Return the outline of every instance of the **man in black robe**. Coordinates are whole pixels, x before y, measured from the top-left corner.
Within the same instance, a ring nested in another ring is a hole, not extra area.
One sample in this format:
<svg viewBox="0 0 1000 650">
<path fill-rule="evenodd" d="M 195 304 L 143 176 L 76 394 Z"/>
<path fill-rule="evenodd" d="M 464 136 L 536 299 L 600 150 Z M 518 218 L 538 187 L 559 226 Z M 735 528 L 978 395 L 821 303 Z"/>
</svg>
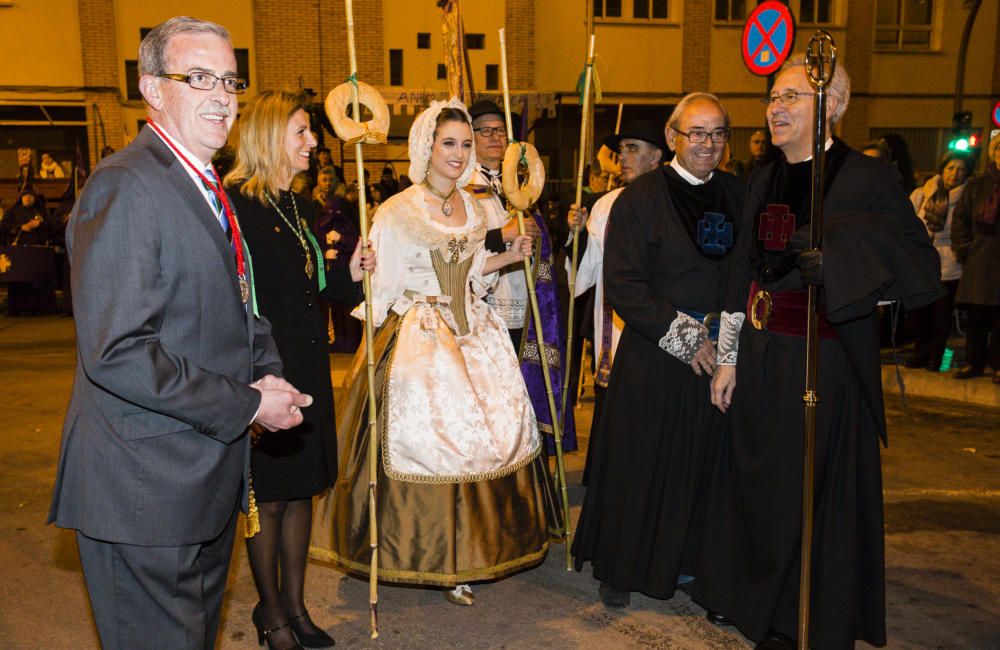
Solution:
<svg viewBox="0 0 1000 650">
<path fill-rule="evenodd" d="M 694 571 L 701 530 L 699 513 L 712 456 L 720 443 L 725 419 L 709 402 L 709 384 L 716 353 L 710 330 L 720 308 L 722 281 L 736 237 L 734 218 L 742 210 L 742 184 L 733 176 L 716 170 L 730 135 L 728 115 L 716 96 L 696 92 L 680 101 L 667 123 L 666 143 L 677 154 L 671 164 L 639 176 L 619 194 L 611 209 L 604 253 L 604 283 L 608 302 L 625 323 L 613 364 L 598 429 L 587 491 L 573 547 L 577 570 L 590 560 L 602 600 L 609 607 L 627 607 L 630 592 L 639 591 L 658 598 L 671 598 L 679 581 L 689 580 Z"/>
<path fill-rule="evenodd" d="M 584 199 L 582 213 L 571 203 L 566 223 L 580 238 L 575 289 L 577 301 L 587 304 L 588 317 L 595 361 L 593 424 L 600 422 L 604 399 L 614 355 L 623 326 L 621 319 L 615 317 L 604 293 L 603 270 L 605 241 L 611 210 L 626 185 L 637 178 L 662 166 L 668 150 L 662 126 L 648 120 L 637 120 L 628 124 L 618 133 L 605 138 L 604 146 L 619 153 L 622 186 L 602 193 L 598 200 L 589 204 Z M 602 432 L 592 425 L 582 483 L 588 485 L 594 450 L 601 445 L 594 437 Z M 567 259 L 564 264 L 568 272 L 571 263 Z"/>
<path fill-rule="evenodd" d="M 793 647 L 798 615 L 804 414 L 806 284 L 820 285 L 819 365 L 809 646 L 816 648 L 853 648 L 856 638 L 878 646 L 885 645 L 884 548 L 879 439 L 885 440 L 876 304 L 881 300 L 901 300 L 907 309 L 933 300 L 940 292 L 938 257 L 901 188 L 899 173 L 891 166 L 858 153 L 834 137 L 827 140 L 822 253 L 808 252 L 814 90 L 806 75 L 802 57 L 790 59 L 776 79 L 766 111 L 773 142 L 784 154 L 751 177 L 741 227 L 751 236 L 742 238 L 731 262 L 720 326 L 718 367 L 712 382 L 712 402 L 730 415 L 730 434 L 723 447 L 706 513 L 706 529 L 713 531 L 703 544 L 693 594 L 717 624 L 732 622 L 761 648 Z M 827 130 L 844 114 L 849 98 L 849 78 L 839 65 L 830 85 Z"/>
</svg>

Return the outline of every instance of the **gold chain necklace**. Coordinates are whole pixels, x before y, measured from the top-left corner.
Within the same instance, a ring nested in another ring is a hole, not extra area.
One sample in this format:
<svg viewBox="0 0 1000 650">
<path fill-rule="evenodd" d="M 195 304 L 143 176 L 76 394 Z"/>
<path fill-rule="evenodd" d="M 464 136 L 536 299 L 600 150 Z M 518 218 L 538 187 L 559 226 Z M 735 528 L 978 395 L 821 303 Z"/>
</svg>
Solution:
<svg viewBox="0 0 1000 650">
<path fill-rule="evenodd" d="M 307 277 L 311 280 L 315 272 L 315 267 L 309 247 L 304 234 L 304 228 L 307 227 L 299 215 L 294 197 L 290 196 L 295 214 L 295 225 L 293 225 L 269 195 L 267 195 L 268 201 L 289 228 L 298 238 L 306 259 L 305 270 Z"/>
<path fill-rule="evenodd" d="M 445 217 L 450 217 L 453 212 L 453 208 L 449 202 L 451 198 L 457 190 L 457 185 L 453 186 L 452 190 L 447 195 L 438 190 L 425 179 L 421 184 L 425 187 L 434 195 L 442 200 L 442 212 Z"/>
</svg>

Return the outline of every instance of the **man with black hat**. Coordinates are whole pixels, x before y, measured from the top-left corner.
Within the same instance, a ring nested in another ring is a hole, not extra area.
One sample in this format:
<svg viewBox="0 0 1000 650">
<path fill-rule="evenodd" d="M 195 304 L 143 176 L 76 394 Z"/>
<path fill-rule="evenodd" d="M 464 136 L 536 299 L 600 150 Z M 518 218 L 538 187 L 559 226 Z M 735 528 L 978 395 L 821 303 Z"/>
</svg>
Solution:
<svg viewBox="0 0 1000 650">
<path fill-rule="evenodd" d="M 613 358 L 624 324 L 621 319 L 615 316 L 604 296 L 603 267 L 605 235 L 612 206 L 624 189 L 623 186 L 602 194 L 595 204 L 588 218 L 586 206 L 580 212 L 575 205 L 570 206 L 569 221 L 571 228 L 579 229 L 582 221 L 586 219 L 586 247 L 582 253 L 576 277 L 575 292 L 577 298 L 594 286 L 594 348 L 598 366 L 594 381 L 595 400 L 593 422 L 599 422 Z M 667 147 L 662 129 L 649 120 L 638 120 L 629 124 L 618 134 L 607 137 L 604 141 L 605 146 L 619 153 L 623 180 L 626 185 L 642 175 L 658 169 L 664 161 Z M 583 479 L 584 484 L 588 484 L 596 431 L 592 429 Z M 571 263 L 567 260 L 567 269 Z"/>
<path fill-rule="evenodd" d="M 472 118 L 476 151 L 477 168 L 470 182 L 473 195 L 480 201 L 487 215 L 487 227 L 486 248 L 495 253 L 506 252 L 508 244 L 518 236 L 517 220 L 509 218 L 502 182 L 502 162 L 508 142 L 503 110 L 492 101 L 483 100 L 473 104 L 469 109 Z M 520 341 L 528 307 L 528 295 L 526 282 L 520 266 L 511 266 L 501 271 L 500 279 L 495 289 L 487 299 L 505 322 L 516 349 L 520 347 Z M 525 220 L 526 233 L 536 238 L 539 230 L 531 218 Z"/>
<path fill-rule="evenodd" d="M 503 110 L 493 101 L 483 100 L 470 105 L 476 150 L 477 168 L 467 188 L 484 208 L 488 228 L 485 245 L 490 252 L 503 253 L 518 234 L 517 219 L 511 218 L 503 191 L 501 166 L 510 136 L 506 129 Z M 504 321 L 520 359 L 522 372 L 537 416 L 540 430 L 544 433 L 552 433 L 550 412 L 533 325 L 530 321 L 527 283 L 523 269 L 519 264 L 501 270 L 498 282 L 486 299 Z M 524 213 L 525 232 L 540 241 L 535 247 L 535 291 L 538 301 L 547 356 L 550 360 L 550 376 L 556 404 L 561 404 L 563 328 L 559 321 L 559 301 L 552 271 L 554 243 L 545 225 L 543 215 L 533 207 Z M 563 449 L 570 452 L 576 449 L 575 427 L 572 410 L 568 410 L 563 425 Z M 547 449 L 554 452 L 553 442 L 548 439 Z"/>
<path fill-rule="evenodd" d="M 610 305 L 624 323 L 599 420 L 595 424 L 589 481 L 573 547 L 577 570 L 589 559 L 606 607 L 627 607 L 631 591 L 639 591 L 657 598 L 671 598 L 677 585 L 691 580 L 701 539 L 701 511 L 711 464 L 723 434 L 724 416 L 710 404 L 710 381 L 716 359 L 713 338 L 722 293 L 721 282 L 737 235 L 734 222 L 742 207 L 742 183 L 732 175 L 716 170 L 730 135 L 728 113 L 715 95 L 693 92 L 678 103 L 665 128 L 666 145 L 676 154 L 670 165 L 639 175 L 639 152 L 655 156 L 662 137 L 622 138 L 623 173 L 634 180 L 615 197 L 604 239 L 604 291 Z"/>
</svg>

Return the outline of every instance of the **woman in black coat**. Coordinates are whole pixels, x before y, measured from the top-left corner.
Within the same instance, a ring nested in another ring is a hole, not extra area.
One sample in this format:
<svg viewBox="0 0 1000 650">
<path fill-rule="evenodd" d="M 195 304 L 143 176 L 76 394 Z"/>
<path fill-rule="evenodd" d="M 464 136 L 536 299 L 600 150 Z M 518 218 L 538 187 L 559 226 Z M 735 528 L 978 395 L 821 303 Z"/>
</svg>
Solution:
<svg viewBox="0 0 1000 650">
<path fill-rule="evenodd" d="M 32 189 L 26 189 L 20 193 L 17 203 L 8 210 L 3 221 L 6 237 L 10 245 L 47 245 L 49 237 L 49 229 L 44 208 Z"/>
<path fill-rule="evenodd" d="M 333 484 L 337 470 L 337 451 L 332 391 L 325 322 L 319 301 L 357 302 L 360 298 L 356 283 L 365 269 L 374 269 L 374 253 L 363 254 L 359 243 L 348 266 L 327 276 L 322 255 L 309 226 L 313 219 L 312 202 L 290 191 L 293 176 L 308 169 L 310 154 L 317 144 L 301 96 L 285 91 L 267 91 L 254 98 L 243 111 L 240 123 L 240 143 L 235 166 L 225 179 L 251 258 L 255 290 L 254 304 L 272 324 L 272 334 L 283 362 L 285 379 L 314 398 L 312 406 L 303 409 L 304 422 L 292 430 L 259 436 L 251 452 L 252 481 L 260 516 L 260 532 L 247 540 L 248 556 L 260 599 L 252 614 L 259 640 L 270 648 L 331 647 L 334 640 L 312 623 L 304 604 L 304 578 L 312 514 L 311 498 Z"/>
<path fill-rule="evenodd" d="M 966 349 L 967 366 L 953 375 L 958 380 L 984 375 L 986 365 L 992 366 L 994 383 L 1000 384 L 1000 232 L 996 231 L 1000 207 L 1000 134 L 993 137 L 989 145 L 986 172 L 981 176 L 969 180 L 953 216 L 951 233 L 953 250 L 957 259 L 964 266 L 955 302 L 965 308 L 968 315 Z"/>
<path fill-rule="evenodd" d="M 6 245 L 19 246 L 45 246 L 50 243 L 51 225 L 42 198 L 29 187 L 21 192 L 15 205 L 9 209 L 0 222 L 3 233 L 0 237 L 0 242 L 6 241 Z M 15 282 L 8 284 L 8 312 L 12 315 L 31 313 L 52 313 L 56 311 L 55 287 L 50 269 L 48 273 L 40 273 L 33 282 Z"/>
</svg>

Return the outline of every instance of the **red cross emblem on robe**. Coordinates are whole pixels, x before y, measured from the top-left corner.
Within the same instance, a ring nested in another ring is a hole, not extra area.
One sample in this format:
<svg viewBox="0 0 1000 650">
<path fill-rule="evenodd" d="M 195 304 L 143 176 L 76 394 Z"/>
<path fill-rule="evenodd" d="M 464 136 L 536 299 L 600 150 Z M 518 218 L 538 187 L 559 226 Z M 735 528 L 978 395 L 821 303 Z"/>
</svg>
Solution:
<svg viewBox="0 0 1000 650">
<path fill-rule="evenodd" d="M 758 239 L 763 242 L 765 250 L 774 251 L 784 251 L 788 244 L 790 236 L 794 232 L 796 225 L 796 216 L 790 212 L 789 206 L 780 204 L 768 204 L 766 212 L 761 214 L 758 231 Z"/>
</svg>

